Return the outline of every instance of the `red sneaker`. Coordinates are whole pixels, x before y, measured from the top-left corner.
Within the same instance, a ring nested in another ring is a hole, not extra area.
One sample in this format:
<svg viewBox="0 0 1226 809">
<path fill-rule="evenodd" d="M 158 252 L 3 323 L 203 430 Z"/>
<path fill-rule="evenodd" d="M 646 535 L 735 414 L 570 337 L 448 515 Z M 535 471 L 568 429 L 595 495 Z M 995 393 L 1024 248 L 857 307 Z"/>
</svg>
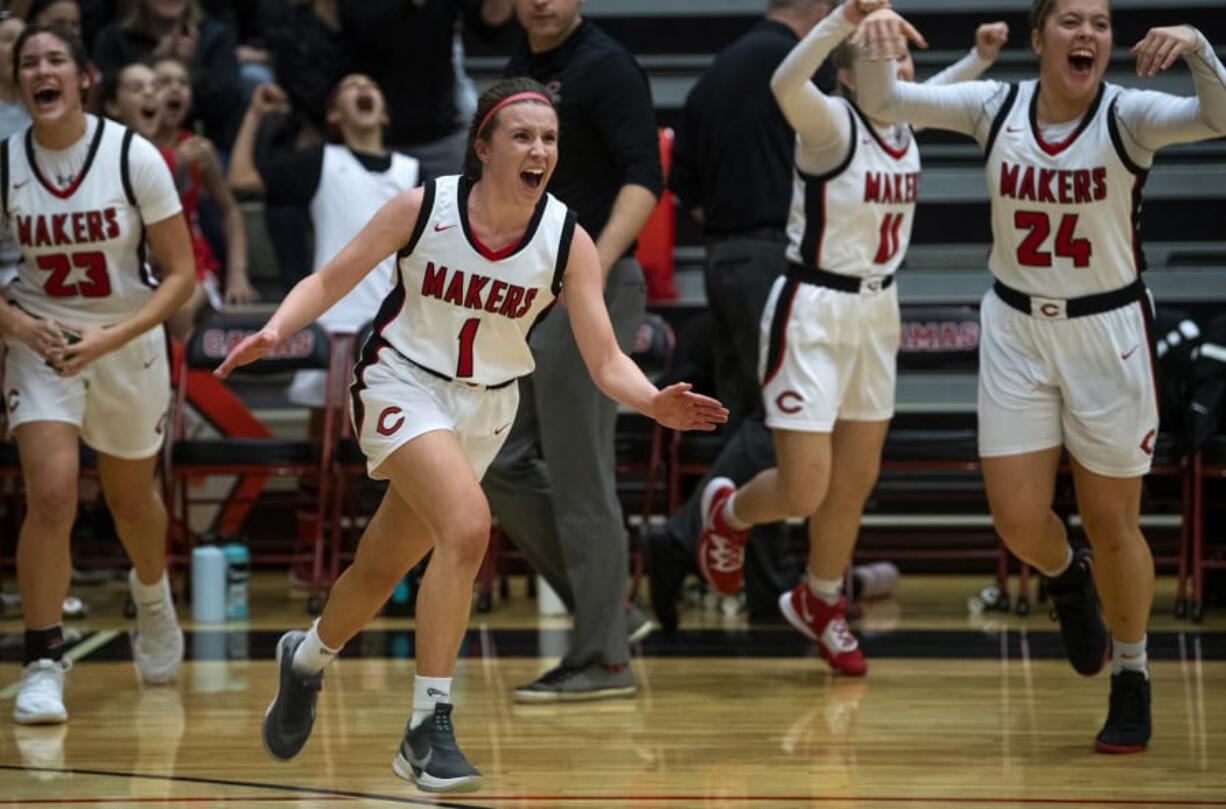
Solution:
<svg viewBox="0 0 1226 809">
<path fill-rule="evenodd" d="M 814 595 L 803 580 L 798 586 L 780 596 L 778 603 L 783 616 L 797 629 L 815 642 L 821 655 L 835 671 L 851 676 L 864 676 L 867 671 L 867 663 L 847 623 L 845 598 L 841 598 L 836 605 L 829 605 Z"/>
<path fill-rule="evenodd" d="M 734 530 L 728 525 L 724 515 L 724 507 L 729 497 L 737 490 L 730 478 L 718 477 L 709 481 L 704 489 L 701 502 L 702 524 L 697 553 L 699 569 L 708 583 L 715 591 L 727 595 L 734 595 L 742 589 L 746 542 L 748 538 L 748 530 Z"/>
</svg>

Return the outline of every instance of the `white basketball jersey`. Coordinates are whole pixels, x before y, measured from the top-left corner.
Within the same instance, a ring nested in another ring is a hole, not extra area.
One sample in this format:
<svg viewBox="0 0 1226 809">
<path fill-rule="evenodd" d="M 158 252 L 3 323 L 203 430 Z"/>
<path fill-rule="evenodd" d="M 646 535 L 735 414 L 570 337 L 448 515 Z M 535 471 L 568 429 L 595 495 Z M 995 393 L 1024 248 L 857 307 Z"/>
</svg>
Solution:
<svg viewBox="0 0 1226 809">
<path fill-rule="evenodd" d="M 1048 144 L 1041 138 L 1036 115 L 1038 81 L 1020 82 L 994 121 L 987 146 L 987 174 L 992 203 L 993 244 L 989 264 L 992 274 L 1006 285 L 1031 295 L 1066 299 L 1114 290 L 1131 284 L 1144 266 L 1137 223 L 1146 171 L 1133 163 L 1122 147 L 1113 110 L 1122 88 L 1106 83 L 1076 129 L 1062 144 Z"/>
<path fill-rule="evenodd" d="M 12 297 L 28 314 L 86 325 L 103 325 L 118 322 L 135 312 L 151 296 L 157 285 L 146 260 L 145 232 L 127 164 L 134 132 L 112 121 L 98 118 L 86 160 L 72 185 L 59 189 L 43 175 L 35 159 L 31 129 L 7 139 L 4 173 L 6 220 L 23 256 L 10 291 Z"/>
<path fill-rule="evenodd" d="M 384 205 L 399 193 L 419 185 L 420 177 L 418 160 L 393 152 L 390 167 L 384 172 L 373 172 L 366 168 L 345 145 L 329 144 L 324 147 L 319 185 L 310 204 L 310 212 L 315 230 L 315 249 L 314 270 L 318 270 L 338 253 L 374 216 Z M 317 320 L 329 332 L 357 332 L 370 320 L 393 286 L 392 277 L 396 257 L 390 255 Z"/>
<path fill-rule="evenodd" d="M 823 175 L 810 175 L 797 168 L 788 228 L 787 258 L 794 263 L 845 275 L 861 277 L 893 274 L 904 258 L 911 234 L 920 175 L 919 149 L 912 135 L 901 149 L 890 147 L 856 107 L 843 99 L 851 119 L 851 144 L 847 158 L 837 167 Z"/>
<path fill-rule="evenodd" d="M 451 175 L 427 183 L 417 224 L 409 242 L 397 256 L 397 285 L 385 300 L 377 318 L 375 336 L 364 350 L 364 360 L 372 360 L 380 338 L 409 360 L 438 375 L 476 384 L 497 385 L 534 371 L 534 361 L 526 339 L 530 329 L 559 294 L 575 226 L 575 215 L 548 192 L 542 197 L 520 243 L 493 253 L 474 237 L 468 222 L 467 201 L 471 185 L 468 179 Z"/>
</svg>

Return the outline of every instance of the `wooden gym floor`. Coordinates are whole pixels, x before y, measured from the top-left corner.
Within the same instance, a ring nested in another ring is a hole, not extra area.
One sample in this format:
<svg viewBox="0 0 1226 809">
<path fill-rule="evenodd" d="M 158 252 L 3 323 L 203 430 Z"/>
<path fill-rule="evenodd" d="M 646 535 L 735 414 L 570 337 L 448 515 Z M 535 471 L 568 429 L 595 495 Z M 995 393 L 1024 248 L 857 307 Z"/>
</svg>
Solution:
<svg viewBox="0 0 1226 809">
<path fill-rule="evenodd" d="M 1078 678 L 1063 660 L 1058 636 L 1041 605 L 1031 616 L 968 615 L 965 600 L 987 581 L 980 577 L 904 577 L 898 598 L 873 604 L 858 625 L 871 666 L 867 679 L 834 678 L 801 637 L 785 627 L 748 627 L 742 619 L 694 609 L 684 614 L 679 635 L 653 634 L 635 650 L 636 699 L 552 707 L 514 705 L 509 692 L 553 663 L 565 642 L 565 620 L 537 618 L 533 603 L 521 594 L 474 620 L 456 675 L 458 739 L 486 778 L 481 792 L 436 799 L 397 779 L 389 768 L 408 713 L 413 672 L 411 619 L 381 619 L 351 645 L 328 672 L 314 735 L 299 759 L 276 763 L 260 747 L 259 726 L 274 685 L 273 648 L 280 631 L 307 623 L 302 603 L 286 597 L 283 577 L 260 576 L 255 582 L 251 623 L 188 631 L 188 660 L 176 687 L 140 689 L 135 683 L 118 583 L 73 590 L 92 605 L 90 617 L 68 625 L 76 637 L 66 699 L 72 719 L 67 725 L 30 728 L 11 723 L 11 701 L 20 672 L 20 622 L 0 621 L 0 806 L 251 806 L 642 807 L 866 807 L 1075 807 L 1226 806 L 1226 610 L 1211 610 L 1200 627 L 1169 617 L 1173 585 L 1161 579 L 1151 638 L 1155 733 L 1149 752 L 1124 758 L 1095 755 L 1091 743 L 1106 711 L 1107 678 Z"/>
</svg>

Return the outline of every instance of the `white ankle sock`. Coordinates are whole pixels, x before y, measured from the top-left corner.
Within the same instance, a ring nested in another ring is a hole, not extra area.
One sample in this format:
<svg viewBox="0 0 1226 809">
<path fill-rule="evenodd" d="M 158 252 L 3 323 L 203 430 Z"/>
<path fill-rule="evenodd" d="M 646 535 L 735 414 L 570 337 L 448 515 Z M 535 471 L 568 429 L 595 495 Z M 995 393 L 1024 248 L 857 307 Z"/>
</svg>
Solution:
<svg viewBox="0 0 1226 809">
<path fill-rule="evenodd" d="M 1074 558 L 1073 550 L 1070 546 L 1066 545 L 1066 558 L 1062 565 L 1053 570 L 1044 570 L 1040 568 L 1040 572 L 1049 579 L 1058 577 L 1066 571 L 1072 563 Z"/>
<path fill-rule="evenodd" d="M 1141 640 L 1135 643 L 1123 643 L 1116 640 L 1111 643 L 1113 648 L 1111 665 L 1113 675 L 1125 670 L 1132 670 L 1144 672 L 1148 680 L 1147 661 L 1147 636 L 1143 636 Z"/>
<path fill-rule="evenodd" d="M 326 647 L 322 642 L 317 631 L 318 621 L 316 621 L 307 632 L 305 638 L 295 651 L 292 663 L 293 670 L 299 674 L 310 676 L 322 671 L 324 667 L 334 659 L 339 650 Z"/>
<path fill-rule="evenodd" d="M 734 504 L 737 492 L 733 492 L 725 502 L 723 510 L 723 515 L 726 522 L 729 527 L 737 531 L 741 531 L 748 530 L 751 526 L 737 518 L 734 508 Z"/>
<path fill-rule="evenodd" d="M 165 585 L 165 572 L 154 584 L 146 584 L 140 581 L 134 569 L 129 579 L 131 592 L 134 602 L 141 607 L 161 607 L 167 600 L 167 593 Z"/>
<path fill-rule="evenodd" d="M 410 722 L 410 728 L 415 728 L 432 716 L 437 703 L 451 703 L 451 692 L 452 677 L 442 678 L 426 677 L 417 675 L 414 681 L 413 713 Z"/>
<path fill-rule="evenodd" d="M 842 578 L 830 580 L 818 578 L 810 571 L 806 575 L 808 587 L 815 597 L 830 606 L 837 604 L 841 595 L 844 582 Z"/>
</svg>

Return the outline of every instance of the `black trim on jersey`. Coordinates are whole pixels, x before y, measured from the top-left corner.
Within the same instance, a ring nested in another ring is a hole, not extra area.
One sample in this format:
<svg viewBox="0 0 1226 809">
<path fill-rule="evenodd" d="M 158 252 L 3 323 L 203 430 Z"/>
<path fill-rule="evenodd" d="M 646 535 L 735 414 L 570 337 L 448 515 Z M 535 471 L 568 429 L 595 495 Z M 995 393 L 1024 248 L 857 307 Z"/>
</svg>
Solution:
<svg viewBox="0 0 1226 809">
<path fill-rule="evenodd" d="M 403 245 L 397 253 L 397 258 L 402 259 L 412 254 L 432 215 L 436 191 L 436 180 L 431 180 L 423 186 L 423 196 L 417 220 L 408 241 Z"/>
<path fill-rule="evenodd" d="M 1004 102 L 993 121 L 990 128 L 984 151 L 985 161 L 989 159 L 1000 130 L 1003 126 L 1015 103 L 1020 89 L 1018 83 L 1011 83 Z"/>
<path fill-rule="evenodd" d="M 870 134 L 880 147 L 892 160 L 902 160 L 913 143 L 909 142 L 900 150 L 892 147 L 885 141 L 860 108 L 850 99 L 844 99 L 853 111 L 861 120 L 866 131 Z M 908 125 L 908 130 L 911 134 L 912 142 L 914 139 L 914 132 Z"/>
<path fill-rule="evenodd" d="M 809 266 L 817 266 L 817 257 L 820 252 L 819 247 L 825 231 L 825 187 L 828 182 L 843 173 L 852 162 L 859 142 L 856 115 L 853 108 L 849 104 L 848 111 L 850 123 L 850 147 L 847 155 L 841 163 L 829 171 L 819 175 L 809 174 L 797 168 L 797 173 L 804 183 L 804 203 L 805 225 L 799 249 L 802 262 Z"/>
<path fill-rule="evenodd" d="M 555 266 L 550 288 L 555 297 L 559 294 L 562 288 L 564 273 L 569 260 L 570 251 L 577 221 L 577 216 L 573 209 L 568 209 L 563 226 L 560 238 Z"/>
<path fill-rule="evenodd" d="M 1107 114 L 1107 121 L 1110 138 L 1119 158 L 1123 164 L 1136 178 L 1132 190 L 1132 202 L 1130 215 L 1133 234 L 1132 243 L 1135 267 L 1139 274 L 1147 269 L 1147 260 L 1143 249 L 1140 229 L 1141 223 L 1140 217 L 1143 200 L 1142 193 L 1149 171 L 1136 164 L 1128 154 L 1124 146 L 1116 115 L 1117 96 L 1110 104 Z"/>
<path fill-rule="evenodd" d="M 59 189 L 52 185 L 42 173 L 35 158 L 33 142 L 32 127 L 27 129 L 25 137 L 25 146 L 28 162 L 34 175 L 49 193 L 60 199 L 69 199 L 80 186 L 91 168 L 101 143 L 104 129 L 106 125 L 106 118 L 96 117 L 98 124 L 84 163 L 78 175 L 66 189 Z"/>
<path fill-rule="evenodd" d="M 467 202 L 472 186 L 472 181 L 466 176 L 460 176 L 457 182 L 457 205 L 461 227 L 466 239 L 473 250 L 488 260 L 497 261 L 509 258 L 519 253 L 531 243 L 538 229 L 548 204 L 549 197 L 547 193 L 543 194 L 537 204 L 533 214 L 518 244 L 509 252 L 492 257 L 489 250 L 482 247 L 471 231 L 468 215 Z"/>
<path fill-rule="evenodd" d="M 377 362 L 379 349 L 391 346 L 382 336 L 382 332 L 398 315 L 402 309 L 406 299 L 406 290 L 402 274 L 396 270 L 397 283 L 393 289 L 385 298 L 375 318 L 373 330 L 361 350 L 359 360 L 354 369 L 354 382 L 350 385 L 351 409 L 358 433 L 360 436 L 364 415 L 364 406 L 360 394 L 366 387 L 364 372 L 371 365 Z"/>
<path fill-rule="evenodd" d="M 9 139 L 5 138 L 0 144 L 0 205 L 5 219 L 7 220 L 9 215 Z"/>
<path fill-rule="evenodd" d="M 526 343 L 530 341 L 533 333 L 541 323 L 554 308 L 557 302 L 556 299 L 541 309 L 526 333 L 524 338 Z"/>
<path fill-rule="evenodd" d="M 136 133 L 131 129 L 126 129 L 123 136 L 120 161 L 121 179 L 126 198 L 133 207 L 138 208 L 138 202 L 132 184 L 130 172 L 130 150 L 132 141 Z"/>
<path fill-rule="evenodd" d="M 787 278 L 779 296 L 772 317 L 769 335 L 768 354 L 765 373 L 762 380 L 762 387 L 770 382 L 779 370 L 785 354 L 786 344 L 786 328 L 796 293 L 801 283 L 792 278 Z"/>
<path fill-rule="evenodd" d="M 1041 88 L 1040 83 L 1036 81 L 1029 107 L 1028 116 L 1032 134 L 1036 143 L 1044 153 L 1054 156 L 1063 151 L 1073 144 L 1093 121 L 1104 98 L 1106 86 L 1105 82 L 1101 82 L 1098 92 L 1094 100 L 1083 116 L 1076 129 L 1065 140 L 1060 143 L 1054 152 L 1046 147 L 1051 146 L 1042 138 L 1038 124 L 1037 113 L 1037 104 Z"/>
</svg>

